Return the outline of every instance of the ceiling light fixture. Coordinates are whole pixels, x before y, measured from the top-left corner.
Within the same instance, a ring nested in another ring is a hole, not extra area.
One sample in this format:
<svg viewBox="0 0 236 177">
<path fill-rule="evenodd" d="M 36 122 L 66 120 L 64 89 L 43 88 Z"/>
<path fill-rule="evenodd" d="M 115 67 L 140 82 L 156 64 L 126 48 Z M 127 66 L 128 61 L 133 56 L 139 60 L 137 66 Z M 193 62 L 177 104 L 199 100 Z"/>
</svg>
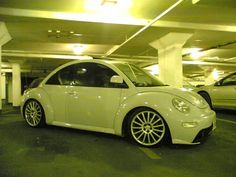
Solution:
<svg viewBox="0 0 236 177">
<path fill-rule="evenodd" d="M 187 52 L 190 57 L 194 59 L 199 59 L 202 55 L 203 57 L 203 53 L 201 48 L 198 48 L 194 47 L 192 48 L 186 49 Z M 184 55 L 186 55 L 185 53 Z"/>
<path fill-rule="evenodd" d="M 75 33 L 72 35 L 77 36 L 81 36 L 83 35 L 79 33 Z"/>
<path fill-rule="evenodd" d="M 75 46 L 74 44 L 72 48 L 74 53 L 77 54 L 82 54 L 86 48 L 86 46 L 81 44 L 80 46 L 80 44 L 76 44 Z"/>
<path fill-rule="evenodd" d="M 112 5 L 113 6 L 117 4 L 119 2 L 116 0 L 103 0 L 101 4 L 102 6 L 106 5 L 110 5 L 108 6 Z"/>
<path fill-rule="evenodd" d="M 195 4 L 199 2 L 201 0 L 192 0 L 192 4 Z"/>
<path fill-rule="evenodd" d="M 159 65 L 155 64 L 150 66 L 149 66 L 145 68 L 148 72 L 149 70 L 149 73 L 155 76 L 158 76 L 159 74 Z"/>
<path fill-rule="evenodd" d="M 195 51 L 191 53 L 190 56 L 194 59 L 199 59 L 203 54 L 204 53 L 199 51 Z"/>
</svg>

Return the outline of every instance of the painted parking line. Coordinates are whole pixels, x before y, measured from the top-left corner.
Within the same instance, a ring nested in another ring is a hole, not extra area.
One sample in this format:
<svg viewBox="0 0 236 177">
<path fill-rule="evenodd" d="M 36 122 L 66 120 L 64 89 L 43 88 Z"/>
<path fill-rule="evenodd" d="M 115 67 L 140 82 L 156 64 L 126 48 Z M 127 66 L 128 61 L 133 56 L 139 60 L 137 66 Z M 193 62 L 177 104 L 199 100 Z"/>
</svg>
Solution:
<svg viewBox="0 0 236 177">
<path fill-rule="evenodd" d="M 234 121 L 226 120 L 217 118 L 217 120 L 229 123 L 236 124 L 236 122 Z"/>
<path fill-rule="evenodd" d="M 151 159 L 160 159 L 162 158 L 150 149 L 149 148 L 139 147 L 140 150 Z"/>
</svg>

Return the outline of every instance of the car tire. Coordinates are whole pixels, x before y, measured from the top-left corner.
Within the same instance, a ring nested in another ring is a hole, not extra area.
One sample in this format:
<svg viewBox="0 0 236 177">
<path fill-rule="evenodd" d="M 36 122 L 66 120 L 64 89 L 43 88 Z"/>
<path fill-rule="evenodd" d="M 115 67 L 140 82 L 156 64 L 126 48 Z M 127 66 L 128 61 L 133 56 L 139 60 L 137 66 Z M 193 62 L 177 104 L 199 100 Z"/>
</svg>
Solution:
<svg viewBox="0 0 236 177">
<path fill-rule="evenodd" d="M 23 112 L 24 117 L 28 125 L 32 127 L 41 127 L 45 125 L 45 116 L 44 111 L 41 105 L 38 101 L 34 100 L 30 100 L 25 103 L 25 104 Z"/>
<path fill-rule="evenodd" d="M 210 107 L 212 110 L 213 108 L 212 104 L 211 99 L 208 93 L 204 92 L 199 92 L 199 93 L 206 101 Z"/>
<path fill-rule="evenodd" d="M 133 112 L 128 120 L 128 127 L 127 125 L 128 130 L 127 132 L 128 136 L 131 141 L 139 144 L 140 145 L 148 147 L 160 145 L 166 140 L 168 132 L 168 128 L 167 125 L 162 117 L 156 112 L 151 109 L 145 108 L 140 108 Z"/>
</svg>

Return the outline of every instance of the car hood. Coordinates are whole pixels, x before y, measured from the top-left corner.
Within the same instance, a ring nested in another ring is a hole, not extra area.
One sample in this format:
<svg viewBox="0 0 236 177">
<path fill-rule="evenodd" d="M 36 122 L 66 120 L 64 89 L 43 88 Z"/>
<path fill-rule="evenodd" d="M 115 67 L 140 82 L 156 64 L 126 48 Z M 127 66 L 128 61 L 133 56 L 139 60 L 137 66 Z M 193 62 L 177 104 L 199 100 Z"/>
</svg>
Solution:
<svg viewBox="0 0 236 177">
<path fill-rule="evenodd" d="M 206 102 L 201 96 L 196 93 L 183 88 L 175 88 L 168 86 L 160 86 L 158 87 L 137 87 L 138 92 L 160 92 L 172 95 L 172 96 L 179 97 L 198 107 L 201 108 L 206 108 L 208 106 Z"/>
</svg>

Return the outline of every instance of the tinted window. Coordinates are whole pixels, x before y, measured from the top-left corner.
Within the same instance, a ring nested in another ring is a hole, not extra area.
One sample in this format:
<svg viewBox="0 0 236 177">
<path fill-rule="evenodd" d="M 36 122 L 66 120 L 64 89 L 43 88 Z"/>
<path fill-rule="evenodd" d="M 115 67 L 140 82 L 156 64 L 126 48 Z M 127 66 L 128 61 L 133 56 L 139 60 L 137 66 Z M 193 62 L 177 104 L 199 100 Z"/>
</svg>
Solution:
<svg viewBox="0 0 236 177">
<path fill-rule="evenodd" d="M 95 63 L 79 63 L 81 64 L 77 64 L 66 67 L 59 71 L 48 80 L 46 84 L 59 85 L 68 85 L 79 86 L 98 87 L 121 87 L 118 85 L 110 82 L 111 77 L 118 74 L 111 69 L 104 65 Z"/>
<path fill-rule="evenodd" d="M 236 74 L 232 74 L 234 75 L 231 75 L 225 79 L 223 80 L 222 85 L 226 86 L 231 85 L 236 85 Z"/>
</svg>

